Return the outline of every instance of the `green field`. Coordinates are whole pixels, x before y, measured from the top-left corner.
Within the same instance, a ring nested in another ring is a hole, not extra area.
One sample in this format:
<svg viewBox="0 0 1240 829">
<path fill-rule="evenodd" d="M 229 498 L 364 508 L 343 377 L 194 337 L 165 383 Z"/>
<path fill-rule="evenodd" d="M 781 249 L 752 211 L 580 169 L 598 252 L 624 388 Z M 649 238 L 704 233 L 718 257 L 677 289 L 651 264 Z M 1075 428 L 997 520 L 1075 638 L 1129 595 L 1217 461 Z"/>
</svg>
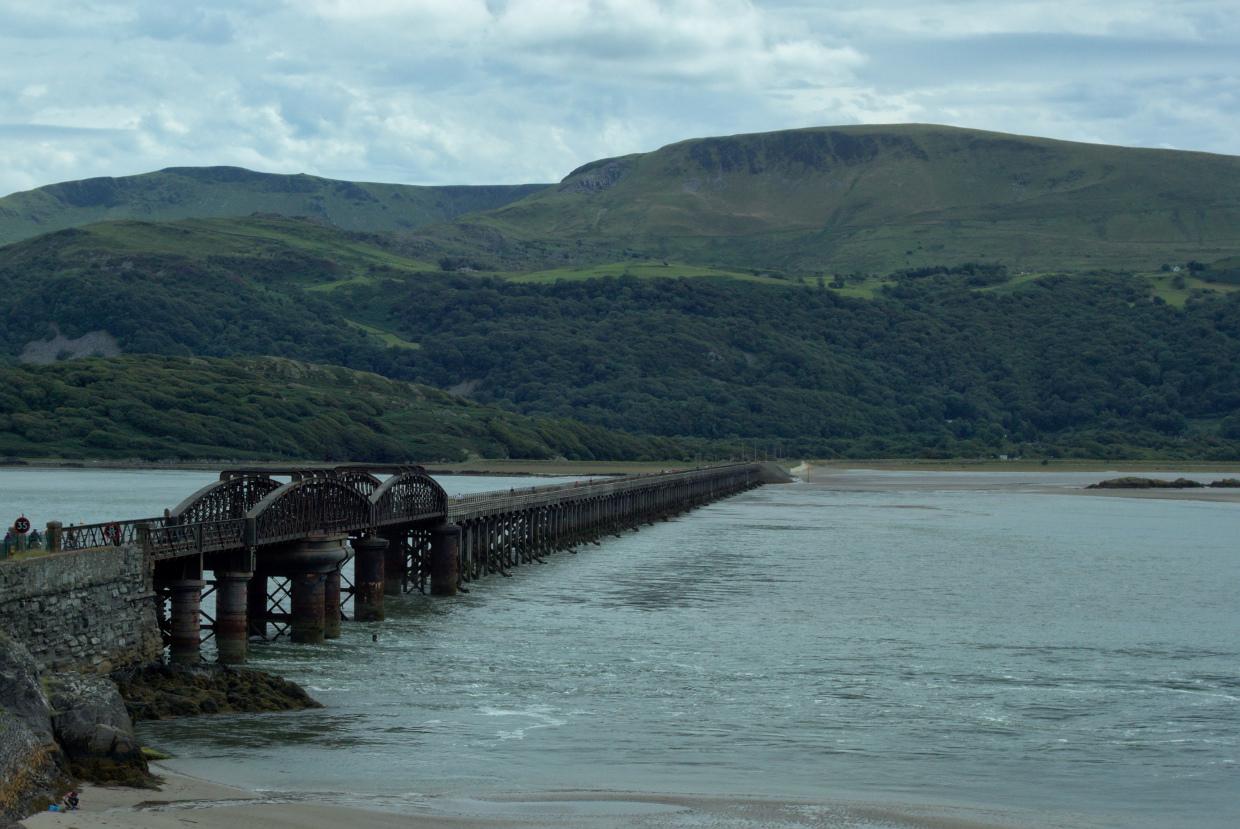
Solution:
<svg viewBox="0 0 1240 829">
<path fill-rule="evenodd" d="M 504 275 L 515 282 L 536 283 L 550 283 L 561 279 L 575 281 L 608 277 L 616 278 L 630 276 L 643 279 L 662 278 L 698 278 L 709 277 L 738 280 L 773 285 L 788 284 L 785 278 L 777 278 L 762 270 L 757 273 L 693 266 L 675 262 L 651 261 L 640 261 L 510 274 Z"/>
<path fill-rule="evenodd" d="M 421 344 L 408 341 L 384 330 L 363 324 L 350 319 L 344 318 L 343 321 L 349 326 L 366 332 L 376 336 L 385 343 L 386 346 L 396 348 L 417 349 L 421 348 Z"/>
</svg>

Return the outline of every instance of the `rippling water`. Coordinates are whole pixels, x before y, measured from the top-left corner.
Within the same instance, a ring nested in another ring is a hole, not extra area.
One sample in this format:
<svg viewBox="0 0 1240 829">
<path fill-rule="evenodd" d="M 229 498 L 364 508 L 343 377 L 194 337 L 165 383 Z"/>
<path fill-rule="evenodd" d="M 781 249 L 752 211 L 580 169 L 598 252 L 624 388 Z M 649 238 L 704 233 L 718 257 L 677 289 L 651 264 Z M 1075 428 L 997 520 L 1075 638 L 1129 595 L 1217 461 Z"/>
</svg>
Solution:
<svg viewBox="0 0 1240 829">
<path fill-rule="evenodd" d="M 344 637 L 319 648 L 278 644 L 253 647 L 253 664 L 303 683 L 328 709 L 291 715 L 205 718 L 144 726 L 143 737 L 178 756 L 174 769 L 251 788 L 306 791 L 398 809 L 478 811 L 488 799 L 540 798 L 567 791 L 748 795 L 822 803 L 879 803 L 911 814 L 950 807 L 985 823 L 1055 826 L 1233 826 L 1240 799 L 1240 555 L 1237 504 L 1107 498 L 991 490 L 854 491 L 811 484 L 764 487 L 673 520 L 477 583 L 457 599 L 389 598 L 386 623 L 344 625 Z M 759 819 L 715 820 L 712 825 L 814 825 L 804 807 Z M 695 826 L 682 812 L 636 812 L 624 819 L 632 825 Z M 852 813 L 838 825 L 901 825 Z"/>
</svg>

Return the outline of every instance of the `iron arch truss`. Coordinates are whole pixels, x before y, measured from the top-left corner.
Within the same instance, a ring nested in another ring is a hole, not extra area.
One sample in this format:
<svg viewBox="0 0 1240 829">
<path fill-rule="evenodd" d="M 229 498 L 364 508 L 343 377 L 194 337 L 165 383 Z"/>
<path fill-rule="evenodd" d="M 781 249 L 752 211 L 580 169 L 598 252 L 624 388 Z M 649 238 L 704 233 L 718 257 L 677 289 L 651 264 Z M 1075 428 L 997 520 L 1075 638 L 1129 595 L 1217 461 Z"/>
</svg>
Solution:
<svg viewBox="0 0 1240 829">
<path fill-rule="evenodd" d="M 422 471 L 411 471 L 394 475 L 380 485 L 369 497 L 373 507 L 373 519 L 375 527 L 405 524 L 435 518 L 442 518 L 446 512 L 447 495 L 441 485 Z"/>
<path fill-rule="evenodd" d="M 167 523 L 174 525 L 243 519 L 252 508 L 269 494 L 280 488 L 281 483 L 263 475 L 242 475 L 219 480 L 210 484 L 187 498 L 166 516 Z"/>
<path fill-rule="evenodd" d="M 372 525 L 372 502 L 349 482 L 334 478 L 314 477 L 291 482 L 268 494 L 246 514 L 246 542 L 251 546 L 295 540 L 323 533 L 342 533 Z"/>
<path fill-rule="evenodd" d="M 335 474 L 335 479 L 352 487 L 368 499 L 381 484 L 380 480 L 372 474 L 361 471 L 346 471 Z"/>
</svg>

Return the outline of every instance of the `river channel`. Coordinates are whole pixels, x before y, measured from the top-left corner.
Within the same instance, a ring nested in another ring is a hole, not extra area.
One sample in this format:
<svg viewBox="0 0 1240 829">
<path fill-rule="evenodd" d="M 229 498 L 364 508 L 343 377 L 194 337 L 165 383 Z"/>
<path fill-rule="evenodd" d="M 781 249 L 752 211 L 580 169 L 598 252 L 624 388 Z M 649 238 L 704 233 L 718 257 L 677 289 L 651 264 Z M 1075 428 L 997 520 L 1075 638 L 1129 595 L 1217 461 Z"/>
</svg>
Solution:
<svg viewBox="0 0 1240 829">
<path fill-rule="evenodd" d="M 923 819 L 1005 826 L 1088 827 L 1234 826 L 1240 791 L 1240 503 L 1091 497 L 1038 487 L 1036 472 L 989 486 L 938 472 L 936 479 L 893 478 L 879 486 L 839 480 L 762 487 L 682 516 L 472 585 L 467 596 L 389 598 L 387 622 L 345 625 L 343 637 L 318 648 L 279 642 L 252 646 L 252 664 L 302 683 L 327 709 L 288 715 L 200 717 L 143 726 L 142 738 L 174 755 L 174 771 L 280 795 L 439 815 L 545 810 L 600 826 L 902 826 Z M 215 477 L 209 473 L 0 470 L 0 508 L 33 520 L 96 521 L 158 514 Z M 710 813 L 631 805 L 663 793 L 741 805 Z M 529 485 L 543 480 L 443 478 L 449 493 Z M 759 819 L 740 807 L 751 797 L 782 805 Z M 621 811 L 581 803 L 629 801 Z"/>
</svg>

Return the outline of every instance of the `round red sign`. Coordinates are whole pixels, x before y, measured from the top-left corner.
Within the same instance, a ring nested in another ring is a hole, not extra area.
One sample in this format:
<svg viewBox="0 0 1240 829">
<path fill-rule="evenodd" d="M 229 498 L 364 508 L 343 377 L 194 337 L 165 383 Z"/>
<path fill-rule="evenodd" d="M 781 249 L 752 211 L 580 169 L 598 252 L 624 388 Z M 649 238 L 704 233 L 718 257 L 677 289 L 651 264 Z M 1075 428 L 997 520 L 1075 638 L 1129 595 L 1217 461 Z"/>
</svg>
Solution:
<svg viewBox="0 0 1240 829">
<path fill-rule="evenodd" d="M 110 522 L 103 527 L 103 535 L 109 540 L 116 541 L 120 536 L 120 527 L 118 523 L 114 522 Z"/>
<path fill-rule="evenodd" d="M 22 516 L 15 521 L 13 527 L 16 532 L 20 534 L 24 534 L 29 531 L 31 526 L 30 522 L 26 517 Z"/>
</svg>

